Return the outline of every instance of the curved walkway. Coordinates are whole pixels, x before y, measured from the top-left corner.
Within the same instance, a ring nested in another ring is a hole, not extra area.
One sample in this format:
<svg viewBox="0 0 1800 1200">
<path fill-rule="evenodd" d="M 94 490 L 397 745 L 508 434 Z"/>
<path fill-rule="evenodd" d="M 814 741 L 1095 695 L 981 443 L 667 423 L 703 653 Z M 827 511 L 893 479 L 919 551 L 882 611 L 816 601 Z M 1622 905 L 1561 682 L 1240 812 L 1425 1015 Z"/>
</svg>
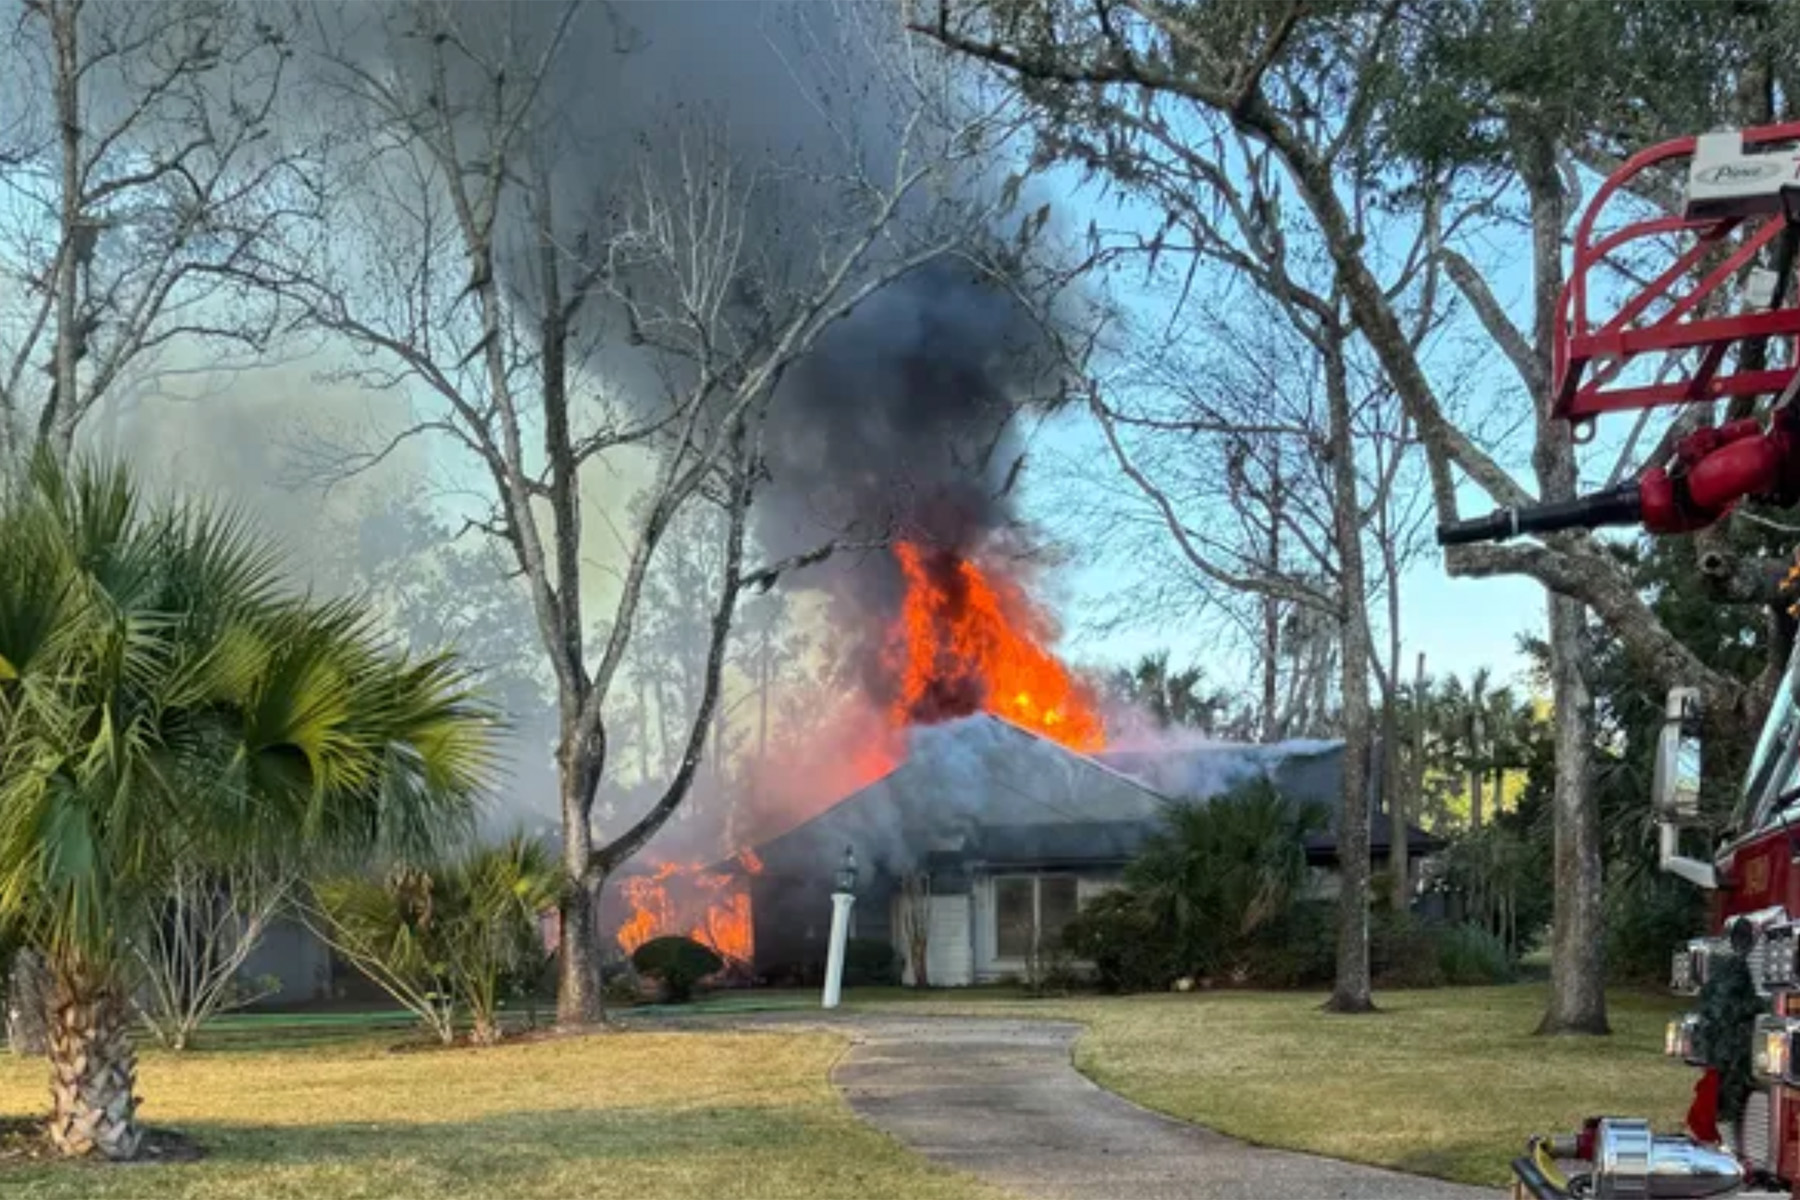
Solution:
<svg viewBox="0 0 1800 1200">
<path fill-rule="evenodd" d="M 824 1019 L 816 1015 L 796 1023 L 823 1025 L 850 1037 L 852 1044 L 833 1071 L 833 1080 L 856 1113 L 934 1161 L 971 1173 L 1033 1200 L 1390 1200 L 1494 1200 L 1500 1193 L 1294 1152 L 1260 1148 L 1136 1106 L 1081 1075 L 1072 1065 L 1071 1048 L 1082 1027 L 1072 1023 L 984 1018 L 857 1016 Z"/>
</svg>

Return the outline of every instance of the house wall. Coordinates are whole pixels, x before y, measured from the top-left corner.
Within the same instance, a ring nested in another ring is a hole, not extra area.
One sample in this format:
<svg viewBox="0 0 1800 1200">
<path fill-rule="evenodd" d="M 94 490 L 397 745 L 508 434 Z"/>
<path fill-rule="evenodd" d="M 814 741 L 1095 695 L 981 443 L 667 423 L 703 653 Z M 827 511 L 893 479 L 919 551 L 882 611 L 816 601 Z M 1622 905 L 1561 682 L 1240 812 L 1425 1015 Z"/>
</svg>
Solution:
<svg viewBox="0 0 1800 1200">
<path fill-rule="evenodd" d="M 1331 901 L 1336 900 L 1341 891 L 1341 872 L 1334 867 L 1320 867 L 1314 866 L 1307 869 L 1307 879 L 1303 894 L 1304 899 L 1316 901 Z"/>
<path fill-rule="evenodd" d="M 303 1004 L 331 997 L 333 976 L 330 951 L 324 942 L 297 920 L 281 919 L 271 923 L 245 961 L 240 973 L 248 982 L 270 975 L 280 980 L 281 990 L 265 999 L 264 1004 L 285 1006 Z"/>
<path fill-rule="evenodd" d="M 758 973 L 782 979 L 823 969 L 827 954 L 832 910 L 830 880 L 766 875 L 753 878 L 750 887 L 754 966 Z M 884 941 L 900 949 L 894 909 L 895 884 L 889 877 L 878 875 L 860 884 L 850 918 L 849 937 Z"/>
<path fill-rule="evenodd" d="M 1342 877 L 1340 869 L 1336 865 L 1326 866 L 1313 865 L 1308 867 L 1303 899 L 1315 901 L 1335 901 L 1342 891 Z M 1410 884 L 1409 903 L 1417 908 L 1419 900 L 1419 885 L 1422 875 L 1419 859 L 1412 859 L 1407 866 Z M 1386 854 L 1371 857 L 1371 882 L 1384 885 L 1389 877 L 1389 866 Z"/>
<path fill-rule="evenodd" d="M 825 961 L 831 916 L 828 884 L 820 886 L 816 880 L 761 876 L 752 881 L 753 954 L 758 972 L 779 976 L 797 972 Z"/>
</svg>

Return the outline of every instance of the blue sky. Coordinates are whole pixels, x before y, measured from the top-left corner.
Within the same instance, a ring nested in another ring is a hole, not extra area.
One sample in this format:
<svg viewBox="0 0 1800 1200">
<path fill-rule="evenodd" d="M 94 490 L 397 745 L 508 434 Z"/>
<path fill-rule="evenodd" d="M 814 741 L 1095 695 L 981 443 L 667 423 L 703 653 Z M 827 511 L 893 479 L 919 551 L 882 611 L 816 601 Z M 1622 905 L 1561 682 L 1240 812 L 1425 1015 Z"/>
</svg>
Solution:
<svg viewBox="0 0 1800 1200">
<path fill-rule="evenodd" d="M 1409 674 L 1417 653 L 1424 652 L 1429 674 L 1466 676 L 1483 667 L 1490 669 L 1496 681 L 1527 688 L 1527 661 L 1518 649 L 1521 635 L 1541 635 L 1545 621 L 1545 593 L 1540 586 L 1525 578 L 1452 579 L 1444 571 L 1441 552 L 1433 546 L 1409 567 L 1402 584 L 1403 661 Z M 1252 663 L 1242 648 L 1223 646 L 1218 629 L 1170 627 L 1104 633 L 1080 630 L 1111 594 L 1135 581 L 1110 578 L 1107 569 L 1090 561 L 1091 548 L 1075 547 L 1082 564 L 1060 583 L 1054 602 L 1066 632 L 1062 648 L 1066 657 L 1085 663 L 1112 665 L 1167 646 L 1176 658 L 1203 664 L 1217 683 L 1229 685 L 1247 681 Z M 1425 363 L 1435 376 L 1454 377 L 1466 405 L 1528 428 L 1528 398 L 1520 391 L 1510 365 L 1497 353 L 1482 354 L 1473 373 L 1461 359 Z M 1154 228 L 1157 216 L 1133 201 L 1122 205 L 1116 196 L 1101 197 L 1094 186 L 1081 187 L 1060 171 L 1042 182 L 1065 230 L 1081 230 L 1089 226 Z M 1485 238 L 1474 254 L 1501 304 L 1522 319 L 1529 293 L 1529 260 L 1511 245 L 1495 245 Z M 1034 437 L 1034 459 L 1041 450 L 1113 470 L 1110 453 L 1088 416 L 1065 416 Z M 1064 499 L 1053 486 L 1032 485 L 1029 471 L 1021 505 L 1026 518 L 1048 523 Z M 1117 298 L 1140 313 L 1167 304 L 1148 289 L 1135 294 L 1127 282 L 1115 283 Z M 1465 486 L 1463 516 L 1481 515 L 1494 507 L 1485 494 Z M 1623 430 L 1603 427 L 1593 460 L 1598 462 Z M 1517 476 L 1535 492 L 1528 469 Z"/>
<path fill-rule="evenodd" d="M 1428 673 L 1466 676 L 1483 667 L 1491 669 L 1497 682 L 1524 682 L 1525 659 L 1518 652 L 1519 635 L 1542 633 L 1545 609 L 1543 589 L 1529 580 L 1513 577 L 1475 580 L 1450 578 L 1443 570 L 1441 555 L 1433 549 L 1409 570 L 1402 585 L 1403 660 L 1410 665 L 1418 652 L 1426 653 Z M 1068 635 L 1065 639 L 1064 654 L 1078 661 L 1109 664 L 1130 661 L 1145 653 L 1167 647 L 1176 659 L 1202 663 L 1219 683 L 1230 684 L 1249 679 L 1250 659 L 1237 648 L 1223 649 L 1216 630 L 1166 626 L 1161 630 L 1136 629 L 1106 634 L 1084 633 L 1075 628 L 1126 580 L 1110 579 L 1108 570 L 1085 562 L 1063 584 L 1066 591 L 1056 599 Z M 1087 455 L 1110 467 L 1106 448 L 1085 418 L 1068 418 L 1042 436 L 1067 456 Z M 1048 522 L 1058 498 L 1046 488 L 1025 488 L 1023 507 L 1026 518 Z"/>
</svg>

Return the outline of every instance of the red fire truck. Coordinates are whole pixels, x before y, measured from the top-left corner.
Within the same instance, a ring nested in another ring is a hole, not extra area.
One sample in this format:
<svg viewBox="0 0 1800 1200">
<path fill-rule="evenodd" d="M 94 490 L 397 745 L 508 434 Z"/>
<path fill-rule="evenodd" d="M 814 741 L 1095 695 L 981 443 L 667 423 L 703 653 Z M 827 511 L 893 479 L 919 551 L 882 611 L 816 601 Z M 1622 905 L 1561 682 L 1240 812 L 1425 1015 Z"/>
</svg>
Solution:
<svg viewBox="0 0 1800 1200">
<path fill-rule="evenodd" d="M 1497 513 L 1439 528 L 1439 542 L 1454 545 L 1607 525 L 1637 525 L 1652 533 L 1681 533 L 1709 526 L 1746 499 L 1786 506 L 1800 501 L 1800 298 L 1791 278 L 1800 240 L 1800 122 L 1679 139 L 1636 154 L 1598 189 L 1577 226 L 1556 334 L 1552 409 L 1580 442 L 1603 414 L 1774 396 L 1763 414 L 1714 425 L 1690 421 L 1667 461 L 1651 464 L 1636 480 L 1600 493 Z M 1674 989 L 1694 995 L 1726 959 L 1742 959 L 1769 1012 L 1745 1027 L 1755 1087 L 1735 1124 L 1718 1120 L 1719 1075 L 1696 1054 L 1697 1013 L 1670 1023 L 1666 1051 L 1703 1069 L 1684 1134 L 1656 1134 L 1643 1119 L 1592 1117 L 1575 1135 L 1532 1138 L 1513 1166 L 1518 1197 L 1703 1197 L 1752 1191 L 1800 1196 L 1800 658 L 1798 651 L 1787 668 L 1728 826 L 1712 845 L 1700 846 L 1698 693 L 1681 687 L 1670 694 L 1658 750 L 1653 794 L 1663 869 L 1709 892 L 1713 935 L 1694 940 L 1674 955 Z M 1624 285 L 1608 265 L 1661 253 L 1662 273 Z M 1686 179 L 1682 212 L 1651 211 L 1651 200 Z M 1606 217 L 1634 208 L 1641 215 L 1605 225 Z"/>
</svg>

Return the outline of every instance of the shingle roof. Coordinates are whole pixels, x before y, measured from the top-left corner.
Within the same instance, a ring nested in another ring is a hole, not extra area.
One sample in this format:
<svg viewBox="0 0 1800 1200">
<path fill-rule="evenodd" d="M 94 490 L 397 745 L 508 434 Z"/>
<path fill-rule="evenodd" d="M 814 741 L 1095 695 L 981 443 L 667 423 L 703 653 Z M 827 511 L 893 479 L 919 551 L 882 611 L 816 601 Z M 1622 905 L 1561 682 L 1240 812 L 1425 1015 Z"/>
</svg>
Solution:
<svg viewBox="0 0 1800 1200">
<path fill-rule="evenodd" d="M 1250 778 L 1265 775 L 1287 794 L 1327 799 L 1335 812 L 1341 785 L 1342 741 L 1307 741 L 1265 745 L 1201 742 L 1174 749 L 1108 751 L 1093 757 L 1081 755 L 1003 720 L 985 714 L 914 731 L 910 756 L 900 767 L 808 821 L 755 849 L 769 871 L 778 875 L 816 876 L 835 870 L 845 845 L 853 845 L 862 865 L 894 873 L 910 869 L 922 856 L 948 853 L 964 859 L 999 864 L 1118 864 L 1130 859 L 1159 827 L 1170 802 L 1207 800 Z M 1325 863 L 1335 857 L 1335 836 L 1327 832 L 1308 837 L 1308 858 Z M 1388 817 L 1378 813 L 1372 819 L 1371 850 L 1385 855 L 1390 838 Z M 1413 826 L 1408 841 L 1414 855 L 1427 853 L 1442 844 Z"/>
<path fill-rule="evenodd" d="M 910 757 L 895 771 L 852 794 L 804 824 L 755 849 L 769 871 L 814 870 L 821 857 L 833 868 L 847 843 L 855 846 L 861 862 L 895 871 L 906 870 L 921 853 L 951 849 L 985 858 L 986 848 L 1036 844 L 1071 849 L 1082 830 L 1100 846 L 1108 840 L 1095 831 L 1157 824 L 1168 802 L 1139 781 L 998 718 L 984 714 L 914 731 Z"/>
</svg>

